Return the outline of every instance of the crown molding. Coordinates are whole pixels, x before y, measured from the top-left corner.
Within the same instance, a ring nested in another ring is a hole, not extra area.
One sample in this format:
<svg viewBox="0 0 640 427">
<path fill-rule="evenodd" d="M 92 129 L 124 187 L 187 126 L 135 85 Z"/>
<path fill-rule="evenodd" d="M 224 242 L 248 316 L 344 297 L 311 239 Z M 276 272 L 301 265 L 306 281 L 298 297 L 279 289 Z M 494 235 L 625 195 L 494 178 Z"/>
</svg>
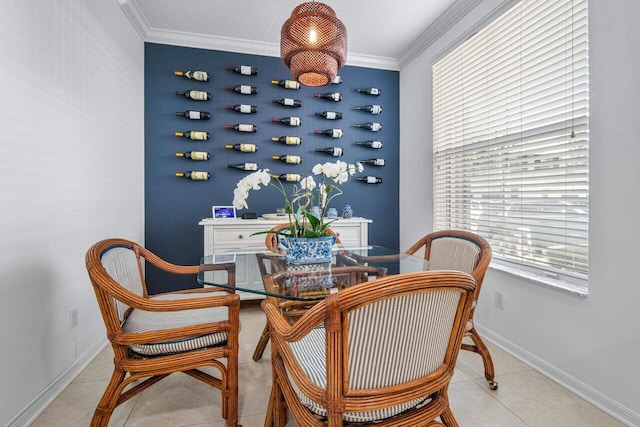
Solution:
<svg viewBox="0 0 640 427">
<path fill-rule="evenodd" d="M 279 45 L 273 43 L 206 35 L 194 33 L 182 32 L 166 30 L 154 30 L 149 31 L 144 38 L 145 42 L 159 43 L 163 44 L 179 46 L 232 52 L 237 53 L 279 57 Z"/>
<path fill-rule="evenodd" d="M 397 58 L 376 56 L 348 52 L 347 57 L 346 65 L 386 70 L 396 71 L 400 70 L 399 64 Z"/>
<path fill-rule="evenodd" d="M 275 57 L 280 57 L 280 45 L 276 43 L 263 42 L 198 34 L 163 30 L 149 30 L 143 39 L 148 42 L 179 46 L 232 52 L 237 53 Z M 346 65 L 397 71 L 399 70 L 398 61 L 394 58 L 373 56 L 349 52 Z"/>
<path fill-rule="evenodd" d="M 278 43 L 273 43 L 216 36 L 212 36 L 193 33 L 154 29 L 150 26 L 136 2 L 131 0 L 116 0 L 144 42 L 205 49 L 274 57 L 280 57 L 280 47 Z M 400 69 L 396 58 L 375 56 L 348 52 L 348 58 L 345 65 L 397 71 Z"/>
<path fill-rule="evenodd" d="M 482 2 L 482 0 L 457 0 L 432 24 L 402 52 L 398 59 L 399 69 L 403 68 L 435 42 L 441 36 L 449 29 L 459 21 L 470 11 Z"/>
<path fill-rule="evenodd" d="M 146 20 L 142 12 L 136 3 L 130 0 L 117 0 L 119 5 L 131 23 L 142 39 L 145 42 L 145 37 L 150 28 L 150 26 Z"/>
</svg>

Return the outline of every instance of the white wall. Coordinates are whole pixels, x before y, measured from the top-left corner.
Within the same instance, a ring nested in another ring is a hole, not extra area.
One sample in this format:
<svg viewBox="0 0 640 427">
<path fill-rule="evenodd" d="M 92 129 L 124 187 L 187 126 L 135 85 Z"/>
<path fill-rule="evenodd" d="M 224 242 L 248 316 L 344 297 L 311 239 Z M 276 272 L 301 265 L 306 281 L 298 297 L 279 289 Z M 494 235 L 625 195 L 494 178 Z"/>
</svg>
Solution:
<svg viewBox="0 0 640 427">
<path fill-rule="evenodd" d="M 94 241 L 116 235 L 143 242 L 144 224 L 143 126 L 144 122 L 144 45 L 115 0 L 63 0 L 59 1 L 4 1 L 0 18 L 0 140 L 0 236 L 0 376 L 1 380 L 0 425 L 24 425 L 36 410 L 75 374 L 67 370 L 87 362 L 106 342 L 103 326 L 84 264 L 85 252 Z M 70 331 L 68 311 L 75 306 L 79 310 L 79 326 Z"/>
<path fill-rule="evenodd" d="M 640 426 L 640 336 L 638 332 L 640 279 L 635 269 L 638 265 L 640 233 L 640 181 L 638 123 L 640 84 L 637 77 L 640 66 L 640 33 L 637 28 L 640 6 L 638 0 L 590 1 L 589 6 L 590 40 L 590 243 L 589 296 L 584 298 L 531 283 L 494 270 L 487 274 L 475 318 L 485 336 L 566 385 L 628 424 Z M 400 72 L 401 128 L 401 247 L 407 247 L 432 227 L 431 202 L 431 58 L 502 2 L 498 0 L 486 0 Z M 496 289 L 504 293 L 504 310 L 495 309 L 493 301 Z M 411 182 L 418 182 L 422 188 L 417 192 Z"/>
</svg>

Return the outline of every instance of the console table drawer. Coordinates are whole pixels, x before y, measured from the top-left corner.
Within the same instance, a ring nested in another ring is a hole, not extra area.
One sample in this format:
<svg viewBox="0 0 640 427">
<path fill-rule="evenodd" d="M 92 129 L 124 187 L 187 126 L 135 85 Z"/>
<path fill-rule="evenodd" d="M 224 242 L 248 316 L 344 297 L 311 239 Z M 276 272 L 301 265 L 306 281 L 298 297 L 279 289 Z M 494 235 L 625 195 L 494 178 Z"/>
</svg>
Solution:
<svg viewBox="0 0 640 427">
<path fill-rule="evenodd" d="M 354 245 L 359 246 L 361 243 L 361 231 L 359 227 L 344 227 L 336 226 L 331 228 L 338 236 L 343 245 Z"/>
<path fill-rule="evenodd" d="M 264 231 L 264 228 L 258 228 L 254 229 L 246 228 L 241 229 L 219 229 L 213 231 L 213 244 L 216 246 L 220 245 L 237 247 L 250 246 L 258 246 L 265 242 L 265 234 L 255 235 L 251 235 L 256 232 Z"/>
</svg>

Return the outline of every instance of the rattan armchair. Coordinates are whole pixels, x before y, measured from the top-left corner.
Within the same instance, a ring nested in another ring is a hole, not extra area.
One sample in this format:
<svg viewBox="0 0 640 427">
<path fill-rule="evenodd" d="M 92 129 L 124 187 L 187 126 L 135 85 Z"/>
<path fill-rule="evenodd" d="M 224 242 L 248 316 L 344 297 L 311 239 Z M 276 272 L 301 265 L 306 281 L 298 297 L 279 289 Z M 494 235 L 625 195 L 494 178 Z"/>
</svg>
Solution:
<svg viewBox="0 0 640 427">
<path fill-rule="evenodd" d="M 498 384 L 495 380 L 494 365 L 489 351 L 474 326 L 473 317 L 477 300 L 479 297 L 482 284 L 491 259 L 491 247 L 483 237 L 471 232 L 459 230 L 445 230 L 431 233 L 423 237 L 407 250 L 407 254 L 415 254 L 424 249 L 424 258 L 429 261 L 429 270 L 454 270 L 461 271 L 471 274 L 476 281 L 474 304 L 464 334 L 472 339 L 472 344 L 462 343 L 462 349 L 478 353 L 482 357 L 485 373 L 485 377 L 491 389 L 498 389 Z"/>
<path fill-rule="evenodd" d="M 340 426 L 360 423 L 379 426 L 458 426 L 450 407 L 447 393 L 473 300 L 475 281 L 469 274 L 453 271 L 426 271 L 394 275 L 353 286 L 331 295 L 318 303 L 293 324 L 286 319 L 272 297 L 261 303 L 272 329 L 272 346 L 273 386 L 265 426 L 285 426 L 288 411 L 299 426 Z M 268 286 L 276 286 L 278 276 L 288 273 L 277 273 L 264 278 Z"/>
<path fill-rule="evenodd" d="M 199 267 L 175 265 L 165 261 L 134 242 L 122 239 L 107 239 L 94 244 L 86 253 L 86 266 L 106 328 L 106 332 L 114 352 L 114 369 L 109 383 L 94 413 L 91 426 L 107 426 L 113 410 L 119 405 L 174 372 L 183 372 L 222 391 L 222 417 L 227 420 L 227 426 L 236 426 L 238 419 L 238 340 L 240 299 L 238 295 L 214 287 L 193 289 L 154 295 L 148 294 L 144 271 L 146 262 L 168 273 L 196 275 Z M 220 270 L 226 270 L 229 282 L 235 282 L 235 264 L 218 264 Z M 219 378 L 202 371 L 202 367 L 215 367 L 219 372 Z"/>
</svg>

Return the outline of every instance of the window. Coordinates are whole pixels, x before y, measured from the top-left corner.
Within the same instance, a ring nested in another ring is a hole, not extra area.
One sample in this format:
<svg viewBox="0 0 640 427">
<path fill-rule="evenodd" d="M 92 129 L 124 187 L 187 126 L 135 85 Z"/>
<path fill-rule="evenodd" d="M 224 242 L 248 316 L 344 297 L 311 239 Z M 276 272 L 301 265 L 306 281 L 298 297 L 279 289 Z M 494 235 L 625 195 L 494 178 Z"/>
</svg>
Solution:
<svg viewBox="0 0 640 427">
<path fill-rule="evenodd" d="M 505 267 L 554 279 L 581 292 L 586 292 L 588 263 L 588 93 L 587 0 L 523 0 L 433 65 L 433 109 L 434 229 L 465 229 L 483 235 L 492 246 L 494 261 Z"/>
</svg>

